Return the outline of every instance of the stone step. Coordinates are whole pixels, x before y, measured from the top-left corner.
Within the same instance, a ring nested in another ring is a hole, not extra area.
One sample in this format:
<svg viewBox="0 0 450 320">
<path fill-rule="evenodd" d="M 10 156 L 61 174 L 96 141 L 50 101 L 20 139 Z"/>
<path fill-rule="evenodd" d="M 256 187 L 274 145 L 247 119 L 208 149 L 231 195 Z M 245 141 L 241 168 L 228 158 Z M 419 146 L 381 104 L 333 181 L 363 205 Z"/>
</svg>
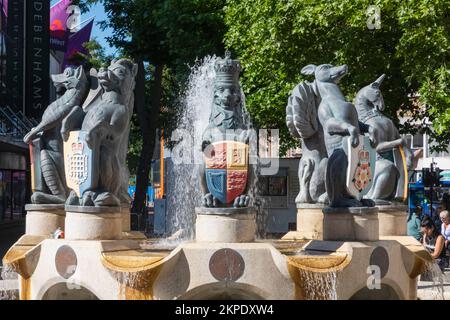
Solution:
<svg viewBox="0 0 450 320">
<path fill-rule="evenodd" d="M 18 280 L 0 280 L 0 300 L 19 300 L 19 285 Z"/>
</svg>

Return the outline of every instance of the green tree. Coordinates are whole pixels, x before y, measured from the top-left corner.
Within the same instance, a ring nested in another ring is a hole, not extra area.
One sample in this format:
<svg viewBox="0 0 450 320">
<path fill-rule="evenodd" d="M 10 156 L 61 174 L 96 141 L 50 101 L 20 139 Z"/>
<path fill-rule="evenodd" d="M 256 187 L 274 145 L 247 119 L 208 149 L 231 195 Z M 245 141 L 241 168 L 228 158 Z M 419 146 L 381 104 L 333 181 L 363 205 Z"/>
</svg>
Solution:
<svg viewBox="0 0 450 320">
<path fill-rule="evenodd" d="M 139 72 L 136 85 L 135 122 L 139 126 L 142 145 L 132 145 L 135 151 L 140 149 L 140 154 L 137 169 L 136 191 L 133 212 L 144 213 L 147 188 L 157 129 L 173 124 L 172 118 L 176 106 L 175 91 L 181 89 L 189 71 L 189 64 L 193 64 L 195 60 L 209 54 L 217 54 L 223 52 L 223 46 L 222 41 L 225 31 L 223 20 L 223 8 L 226 0 L 88 0 L 80 3 L 84 7 L 96 2 L 102 3 L 108 16 L 108 20 L 102 22 L 103 27 L 109 27 L 114 30 L 113 34 L 107 39 L 111 45 L 121 49 L 125 55 L 135 60 L 139 65 Z M 138 132 L 132 130 L 132 136 Z"/>
<path fill-rule="evenodd" d="M 435 131 L 434 138 L 443 145 L 448 145 L 450 136 L 448 132 L 450 113 L 448 82 L 449 78 L 448 60 L 449 18 L 449 1 L 403 0 L 283 0 L 229 0 L 225 10 L 228 30 L 224 43 L 239 54 L 244 70 L 242 81 L 249 111 L 259 127 L 281 128 L 282 152 L 296 143 L 289 135 L 284 122 L 287 97 L 295 85 L 307 78 L 299 73 L 302 67 L 311 63 L 348 64 L 350 73 L 340 82 L 343 91 L 351 101 L 359 89 L 371 82 L 383 73 L 387 74 L 382 90 L 387 106 L 387 114 L 397 120 L 397 113 L 404 115 L 408 112 L 416 120 L 427 114 L 433 122 Z M 367 9 L 374 4 L 381 12 L 381 29 L 368 29 Z M 411 96 L 418 94 L 420 104 L 429 106 L 425 114 L 412 101 Z M 414 132 L 417 128 L 408 123 L 402 129 Z"/>
</svg>

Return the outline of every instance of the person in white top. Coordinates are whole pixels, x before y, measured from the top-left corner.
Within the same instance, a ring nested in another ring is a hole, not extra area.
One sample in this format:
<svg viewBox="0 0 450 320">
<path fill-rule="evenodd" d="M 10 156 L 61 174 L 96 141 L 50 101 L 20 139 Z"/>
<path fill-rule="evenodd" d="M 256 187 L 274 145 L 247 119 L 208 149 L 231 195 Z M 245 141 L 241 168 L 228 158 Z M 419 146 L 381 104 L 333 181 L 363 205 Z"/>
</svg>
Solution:
<svg viewBox="0 0 450 320">
<path fill-rule="evenodd" d="M 445 210 L 444 210 L 440 212 L 440 219 L 442 223 L 441 226 L 441 233 L 445 240 L 445 247 L 443 248 L 449 249 L 450 241 L 450 215 L 449 211 Z"/>
</svg>

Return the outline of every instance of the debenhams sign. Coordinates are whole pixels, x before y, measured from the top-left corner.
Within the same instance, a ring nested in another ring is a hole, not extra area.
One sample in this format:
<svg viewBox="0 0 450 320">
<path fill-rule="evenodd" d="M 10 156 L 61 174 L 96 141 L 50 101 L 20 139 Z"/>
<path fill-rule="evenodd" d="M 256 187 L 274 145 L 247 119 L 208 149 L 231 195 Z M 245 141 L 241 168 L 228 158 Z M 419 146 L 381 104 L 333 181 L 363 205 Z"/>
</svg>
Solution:
<svg viewBox="0 0 450 320">
<path fill-rule="evenodd" d="M 26 83 L 25 110 L 27 115 L 34 118 L 39 119 L 49 102 L 49 20 L 50 0 L 34 0 L 26 2 Z"/>
</svg>

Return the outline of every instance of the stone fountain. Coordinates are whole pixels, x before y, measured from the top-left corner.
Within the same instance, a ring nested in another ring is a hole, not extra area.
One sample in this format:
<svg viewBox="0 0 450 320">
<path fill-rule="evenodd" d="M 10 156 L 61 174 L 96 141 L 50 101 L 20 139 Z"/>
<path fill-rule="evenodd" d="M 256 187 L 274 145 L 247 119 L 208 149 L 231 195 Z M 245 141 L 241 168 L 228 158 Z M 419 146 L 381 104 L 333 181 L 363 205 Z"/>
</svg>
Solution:
<svg viewBox="0 0 450 320">
<path fill-rule="evenodd" d="M 300 165 L 301 193 L 298 197 L 301 234 L 287 235 L 284 240 L 255 240 L 257 210 L 253 207 L 249 187 L 255 178 L 249 162 L 249 144 L 252 132 L 243 123 L 243 101 L 239 82 L 240 64 L 228 54 L 215 62 L 214 96 L 208 125 L 203 135 L 200 147 L 205 157 L 199 171 L 203 201 L 196 206 L 195 241 L 186 241 L 176 246 L 147 238 L 143 234 L 129 231 L 129 200 L 125 192 L 128 171 L 125 160 L 127 148 L 136 66 L 128 59 L 113 61 L 107 70 L 91 71 L 89 77 L 84 76 L 82 68 L 65 70 L 64 74 L 52 77 L 56 86 L 66 86 L 66 93 L 48 107 L 41 124 L 25 138 L 32 146 L 32 154 L 41 154 L 34 162 L 33 177 L 46 183 L 46 189 L 34 188 L 36 195 L 27 220 L 27 233 L 18 240 L 3 258 L 3 262 L 19 274 L 21 299 L 360 299 L 416 299 L 417 276 L 423 271 L 430 256 L 415 239 L 396 234 L 380 236 L 378 211 L 374 200 L 364 197 L 376 183 L 369 181 L 375 165 L 375 148 L 383 142 L 372 124 L 359 121 L 356 108 L 344 99 L 335 82 L 345 74 L 346 67 L 310 66 L 303 69 L 306 74 L 316 73 L 316 84 L 304 83 L 295 89 L 288 106 L 288 127 L 303 140 L 304 157 Z M 45 145 L 49 130 L 62 131 L 62 137 L 55 133 L 51 151 L 45 147 L 36 152 L 38 146 Z M 80 100 L 71 104 L 68 93 L 72 87 Z M 64 174 L 56 172 L 58 162 L 54 159 L 64 159 Z M 353 170 L 358 172 L 357 181 L 346 177 Z M 322 72 L 328 72 L 330 82 L 319 84 L 325 78 Z M 65 235 L 50 234 L 58 228 L 65 231 Z M 53 188 L 55 177 L 59 178 L 59 188 Z M 345 114 L 339 104 L 345 105 L 350 114 Z M 48 152 L 55 165 L 49 167 Z"/>
</svg>

